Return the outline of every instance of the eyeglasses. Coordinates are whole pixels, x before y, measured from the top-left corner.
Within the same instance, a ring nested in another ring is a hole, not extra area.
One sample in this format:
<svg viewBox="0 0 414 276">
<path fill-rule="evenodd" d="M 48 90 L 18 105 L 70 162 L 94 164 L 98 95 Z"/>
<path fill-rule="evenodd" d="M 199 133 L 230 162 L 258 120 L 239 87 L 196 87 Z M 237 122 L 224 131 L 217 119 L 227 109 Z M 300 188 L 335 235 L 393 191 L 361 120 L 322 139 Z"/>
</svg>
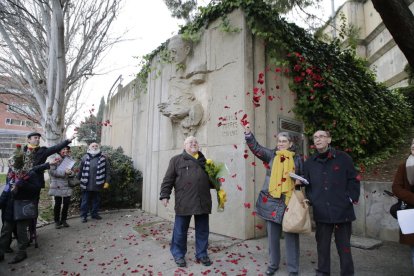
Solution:
<svg viewBox="0 0 414 276">
<path fill-rule="evenodd" d="M 313 140 L 316 140 L 326 138 L 329 136 L 325 135 L 321 135 L 319 136 L 313 136 Z"/>
</svg>

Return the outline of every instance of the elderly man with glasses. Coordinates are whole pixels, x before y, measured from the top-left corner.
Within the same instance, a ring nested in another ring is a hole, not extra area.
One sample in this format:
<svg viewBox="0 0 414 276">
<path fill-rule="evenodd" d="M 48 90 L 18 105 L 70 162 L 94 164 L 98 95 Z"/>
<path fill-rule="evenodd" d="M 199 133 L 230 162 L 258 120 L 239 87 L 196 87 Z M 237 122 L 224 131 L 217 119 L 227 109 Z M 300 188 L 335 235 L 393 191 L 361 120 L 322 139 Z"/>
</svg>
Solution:
<svg viewBox="0 0 414 276">
<path fill-rule="evenodd" d="M 309 183 L 306 187 L 307 196 L 313 207 L 313 217 L 316 223 L 316 231 L 315 236 L 317 244 L 318 260 L 316 275 L 330 275 L 330 253 L 332 233 L 334 233 L 336 245 L 340 260 L 340 275 L 354 275 L 354 268 L 351 250 L 350 239 L 352 231 L 352 223 L 356 218 L 353 205 L 357 203 L 360 195 L 360 186 L 358 174 L 355 168 L 351 157 L 346 153 L 329 146 L 332 139 L 329 132 L 324 130 L 319 130 L 314 133 L 313 138 L 316 153 L 307 159 L 304 165 L 304 174 Z"/>
</svg>

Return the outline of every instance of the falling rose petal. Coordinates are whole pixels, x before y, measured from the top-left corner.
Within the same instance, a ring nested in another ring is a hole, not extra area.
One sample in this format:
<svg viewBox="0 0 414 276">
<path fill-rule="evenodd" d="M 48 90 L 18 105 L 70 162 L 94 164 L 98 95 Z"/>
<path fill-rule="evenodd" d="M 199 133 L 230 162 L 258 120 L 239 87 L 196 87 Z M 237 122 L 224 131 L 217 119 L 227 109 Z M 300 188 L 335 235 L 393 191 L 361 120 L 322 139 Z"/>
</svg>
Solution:
<svg viewBox="0 0 414 276">
<path fill-rule="evenodd" d="M 361 173 L 360 175 L 359 173 L 356 177 L 357 182 L 358 181 L 361 181 L 362 179 Z"/>
<path fill-rule="evenodd" d="M 238 148 L 237 145 L 234 144 L 233 146 L 236 150 Z"/>
<path fill-rule="evenodd" d="M 218 181 L 222 183 L 225 182 L 225 178 L 218 178 Z"/>
<path fill-rule="evenodd" d="M 237 184 L 237 189 L 240 191 L 242 191 L 242 187 L 238 185 Z"/>
<path fill-rule="evenodd" d="M 255 225 L 255 226 L 258 230 L 262 230 L 263 229 L 263 225 L 259 224 Z"/>
<path fill-rule="evenodd" d="M 263 203 L 267 203 L 268 202 L 268 198 L 266 197 L 262 197 L 262 201 Z"/>
<path fill-rule="evenodd" d="M 251 208 L 251 203 L 244 203 L 244 207 L 247 208 Z"/>
<path fill-rule="evenodd" d="M 251 164 L 252 166 L 256 166 L 256 162 L 252 162 Z"/>
<path fill-rule="evenodd" d="M 252 216 L 256 216 L 256 212 L 254 210 L 251 214 Z"/>
<path fill-rule="evenodd" d="M 274 96 L 269 95 L 268 98 L 268 100 L 272 101 L 274 98 Z"/>
<path fill-rule="evenodd" d="M 263 164 L 266 169 L 270 169 L 270 165 L 266 162 L 263 161 Z"/>
<path fill-rule="evenodd" d="M 272 217 L 276 217 L 276 211 L 273 211 L 271 214 Z"/>
<path fill-rule="evenodd" d="M 244 154 L 243 156 L 246 160 L 247 159 L 249 155 L 248 154 Z"/>
<path fill-rule="evenodd" d="M 227 106 L 224 106 L 225 109 L 229 109 L 230 107 L 226 105 Z"/>
<path fill-rule="evenodd" d="M 234 174 L 230 177 L 234 178 L 238 175 L 236 174 Z"/>
</svg>

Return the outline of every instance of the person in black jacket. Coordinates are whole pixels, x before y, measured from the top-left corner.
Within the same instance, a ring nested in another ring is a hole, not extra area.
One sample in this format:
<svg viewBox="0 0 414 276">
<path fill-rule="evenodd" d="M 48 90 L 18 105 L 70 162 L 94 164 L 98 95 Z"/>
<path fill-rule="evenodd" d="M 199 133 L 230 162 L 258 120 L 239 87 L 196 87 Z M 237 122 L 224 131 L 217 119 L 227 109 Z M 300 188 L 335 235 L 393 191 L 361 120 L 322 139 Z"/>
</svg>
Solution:
<svg viewBox="0 0 414 276">
<path fill-rule="evenodd" d="M 354 267 L 352 258 L 350 241 L 352 230 L 352 223 L 356 218 L 354 211 L 353 204 L 357 204 L 360 194 L 360 184 L 358 174 L 354 166 L 352 159 L 349 155 L 342 151 L 334 149 L 330 145 L 332 139 L 328 131 L 319 130 L 314 133 L 313 138 L 314 144 L 317 152 L 307 159 L 304 165 L 305 177 L 310 183 L 306 187 L 307 196 L 313 207 L 313 217 L 316 223 L 316 231 L 315 236 L 317 244 L 318 260 L 316 275 L 330 275 L 330 252 L 332 233 L 334 233 L 336 245 L 340 261 L 340 275 L 354 275 Z"/>
<path fill-rule="evenodd" d="M 200 262 L 205 266 L 210 266 L 211 262 L 207 254 L 209 231 L 209 214 L 211 213 L 212 203 L 210 189 L 214 188 L 210 183 L 209 178 L 205 170 L 206 159 L 203 154 L 199 151 L 199 145 L 195 137 L 191 136 L 184 141 L 184 151 L 180 154 L 173 157 L 170 162 L 161 186 L 160 199 L 165 208 L 168 204 L 173 187 L 175 194 L 175 220 L 173 234 L 170 249 L 176 263 L 180 267 L 186 267 L 185 255 L 187 251 L 187 234 L 191 218 L 194 214 L 195 225 L 196 251 L 196 260 Z"/>
<path fill-rule="evenodd" d="M 49 156 L 53 154 L 58 153 L 65 147 L 71 143 L 75 137 L 75 136 L 65 140 L 60 143 L 50 147 L 40 146 L 39 147 L 41 134 L 37 132 L 33 132 L 28 134 L 27 139 L 28 137 L 28 143 L 23 149 L 24 152 L 31 151 L 33 152 L 33 160 L 31 160 L 33 166 L 44 164 Z M 45 187 L 45 183 L 44 176 L 43 172 L 39 172 L 38 178 L 41 183 L 43 188 Z"/>
<path fill-rule="evenodd" d="M 9 246 L 12 233 L 15 228 L 17 229 L 18 252 L 14 258 L 9 264 L 14 264 L 22 261 L 27 258 L 26 248 L 29 243 L 27 231 L 30 221 L 30 219 L 16 221 L 14 218 L 14 200 L 31 200 L 38 201 L 39 199 L 42 182 L 42 178 L 38 176 L 51 166 L 48 162 L 34 167 L 28 172 L 20 175 L 16 174 L 12 175 L 10 181 L 10 189 L 3 192 L 0 198 L 1 199 L 0 204 L 5 207 L 4 222 L 0 238 L 0 261 L 4 260 L 4 254 Z"/>
</svg>

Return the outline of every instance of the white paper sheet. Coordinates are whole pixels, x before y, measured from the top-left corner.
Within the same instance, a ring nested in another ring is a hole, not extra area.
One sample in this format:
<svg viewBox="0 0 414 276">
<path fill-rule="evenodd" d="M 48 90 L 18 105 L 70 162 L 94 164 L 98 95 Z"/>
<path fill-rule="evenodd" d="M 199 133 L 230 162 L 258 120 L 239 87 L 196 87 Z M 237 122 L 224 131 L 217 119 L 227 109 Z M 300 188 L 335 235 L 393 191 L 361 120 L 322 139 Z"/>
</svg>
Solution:
<svg viewBox="0 0 414 276">
<path fill-rule="evenodd" d="M 64 172 L 67 170 L 72 168 L 75 163 L 75 160 L 69 157 L 65 157 L 60 164 L 56 170 L 63 173 Z"/>
<path fill-rule="evenodd" d="M 308 185 L 309 184 L 308 180 L 292 172 L 288 174 L 291 176 L 289 177 L 296 179 L 300 181 L 304 184 Z"/>
<path fill-rule="evenodd" d="M 397 211 L 397 215 L 399 226 L 400 224 L 401 232 L 404 234 L 410 234 L 414 233 L 414 209 L 404 209 L 406 210 L 401 210 Z"/>
</svg>

